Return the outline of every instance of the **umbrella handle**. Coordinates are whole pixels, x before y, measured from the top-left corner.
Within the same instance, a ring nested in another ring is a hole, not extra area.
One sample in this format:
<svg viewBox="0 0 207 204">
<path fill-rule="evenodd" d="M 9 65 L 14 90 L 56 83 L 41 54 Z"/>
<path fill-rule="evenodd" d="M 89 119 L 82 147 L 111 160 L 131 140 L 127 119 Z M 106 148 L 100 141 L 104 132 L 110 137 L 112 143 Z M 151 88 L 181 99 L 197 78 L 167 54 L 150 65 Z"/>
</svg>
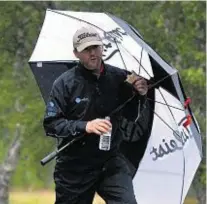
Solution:
<svg viewBox="0 0 207 204">
<path fill-rule="evenodd" d="M 49 162 L 57 156 L 59 152 L 57 150 L 52 152 L 40 161 L 41 165 L 43 166 Z"/>
<path fill-rule="evenodd" d="M 40 161 L 41 165 L 43 166 L 49 162 L 56 157 L 59 153 L 72 144 L 77 141 L 83 138 L 85 136 L 83 135 L 82 135 L 78 137 L 69 142 L 58 150 L 56 150 L 52 152 Z"/>
</svg>

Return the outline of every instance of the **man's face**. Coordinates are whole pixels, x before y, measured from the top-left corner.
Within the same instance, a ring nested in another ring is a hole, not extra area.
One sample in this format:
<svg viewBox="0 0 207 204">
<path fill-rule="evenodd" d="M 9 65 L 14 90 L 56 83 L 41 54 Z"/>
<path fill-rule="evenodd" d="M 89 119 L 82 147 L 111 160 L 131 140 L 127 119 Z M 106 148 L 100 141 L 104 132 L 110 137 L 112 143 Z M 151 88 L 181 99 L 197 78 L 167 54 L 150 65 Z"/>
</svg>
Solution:
<svg viewBox="0 0 207 204">
<path fill-rule="evenodd" d="M 99 69 L 101 64 L 102 58 L 102 46 L 94 45 L 88 47 L 82 51 L 81 52 L 75 51 L 74 52 L 75 55 L 85 67 L 89 70 L 94 70 Z"/>
</svg>

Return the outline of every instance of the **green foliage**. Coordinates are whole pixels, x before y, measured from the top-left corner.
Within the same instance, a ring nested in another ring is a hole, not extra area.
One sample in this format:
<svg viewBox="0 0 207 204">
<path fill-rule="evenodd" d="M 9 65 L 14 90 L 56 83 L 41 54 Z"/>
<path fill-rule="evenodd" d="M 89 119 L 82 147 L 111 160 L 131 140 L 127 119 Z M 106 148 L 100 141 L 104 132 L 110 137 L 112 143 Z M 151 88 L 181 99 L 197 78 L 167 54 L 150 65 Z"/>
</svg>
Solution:
<svg viewBox="0 0 207 204">
<path fill-rule="evenodd" d="M 64 2 L 0 2 L 0 11 L 1 15 L 0 24 L 0 31 L 1 35 L 0 40 L 0 86 L 1 90 L 0 95 L 0 132 L 1 136 L 0 145 L 0 162 L 4 158 L 8 145 L 12 140 L 16 124 L 19 123 L 24 127 L 23 142 L 19 164 L 13 177 L 13 186 L 25 186 L 33 188 L 41 188 L 51 186 L 52 176 L 52 163 L 46 167 L 42 168 L 39 163 L 42 158 L 53 149 L 55 140 L 44 137 L 42 125 L 42 120 L 44 112 L 44 104 L 41 95 L 27 62 L 32 52 L 44 19 L 45 11 L 47 7 L 67 10 L 82 11 L 108 12 L 117 16 L 125 20 L 137 28 L 146 41 L 169 63 L 180 71 L 181 78 L 187 95 L 192 98 L 192 108 L 200 125 L 203 135 L 206 135 L 205 100 L 205 90 L 206 86 L 205 77 L 206 73 L 205 68 L 206 53 L 205 52 L 206 47 L 205 38 L 206 34 L 205 25 L 206 19 L 205 2 L 125 2 L 121 1 L 115 2 L 102 2 L 86 1 L 82 2 L 76 1 Z M 205 165 L 203 164 L 200 169 L 201 174 L 198 175 L 201 183 L 205 183 Z"/>
<path fill-rule="evenodd" d="M 17 186 L 27 186 L 44 187 L 48 185 L 45 181 L 49 166 L 43 170 L 39 162 L 42 157 L 54 147 L 54 141 L 46 138 L 42 128 L 42 120 L 44 112 L 44 104 L 41 95 L 27 62 L 29 58 L 39 31 L 44 15 L 44 9 L 41 13 L 38 9 L 34 9 L 33 4 L 22 2 L 0 2 L 0 11 L 1 15 L 0 28 L 0 32 L 4 35 L 0 40 L 0 50 L 4 50 L 3 55 L 0 56 L 0 71 L 1 73 L 0 78 L 1 96 L 0 105 L 1 109 L 0 114 L 0 132 L 2 136 L 0 141 L 1 151 L 0 158 L 2 162 L 7 152 L 7 149 L 13 137 L 16 124 L 19 123 L 24 127 L 23 142 L 23 146 L 20 157 L 20 161 L 13 179 L 13 183 Z"/>
<path fill-rule="evenodd" d="M 190 69 L 186 69 L 182 71 L 183 77 L 185 77 L 185 79 L 189 81 L 189 83 L 195 86 L 196 86 L 200 87 L 205 88 L 206 81 L 205 78 L 205 73 L 203 69 L 201 68 L 197 68 L 195 71 L 195 68 L 188 68 Z"/>
</svg>

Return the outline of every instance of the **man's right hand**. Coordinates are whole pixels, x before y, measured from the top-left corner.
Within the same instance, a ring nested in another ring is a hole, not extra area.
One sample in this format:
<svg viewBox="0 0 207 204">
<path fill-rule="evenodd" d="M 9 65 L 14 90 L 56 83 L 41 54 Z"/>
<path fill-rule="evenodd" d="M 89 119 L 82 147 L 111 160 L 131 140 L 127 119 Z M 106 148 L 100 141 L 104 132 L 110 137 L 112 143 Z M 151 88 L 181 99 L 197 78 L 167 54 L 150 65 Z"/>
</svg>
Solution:
<svg viewBox="0 0 207 204">
<path fill-rule="evenodd" d="M 94 133 L 98 135 L 100 135 L 109 131 L 112 127 L 112 126 L 111 122 L 105 119 L 94 119 L 94 120 L 87 122 L 86 128 L 86 132 L 89 133 Z"/>
</svg>

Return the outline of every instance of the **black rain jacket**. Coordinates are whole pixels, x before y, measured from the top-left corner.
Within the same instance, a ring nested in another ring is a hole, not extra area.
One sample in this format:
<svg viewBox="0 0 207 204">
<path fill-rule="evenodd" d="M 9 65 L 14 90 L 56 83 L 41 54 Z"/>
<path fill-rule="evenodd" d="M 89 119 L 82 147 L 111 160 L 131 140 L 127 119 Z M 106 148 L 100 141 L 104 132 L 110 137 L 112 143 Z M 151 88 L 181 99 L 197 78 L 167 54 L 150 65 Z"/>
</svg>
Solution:
<svg viewBox="0 0 207 204">
<path fill-rule="evenodd" d="M 57 78 L 53 85 L 47 105 L 43 123 L 44 128 L 47 136 L 51 136 L 58 139 L 58 149 L 73 139 L 81 135 L 85 135 L 81 140 L 76 142 L 61 152 L 57 158 L 57 163 L 64 163 L 70 160 L 74 161 L 79 160 L 84 164 L 89 162 L 93 162 L 108 158 L 112 154 L 117 151 L 122 140 L 122 132 L 120 128 L 120 124 L 121 112 L 119 111 L 111 116 L 112 128 L 112 134 L 111 151 L 103 151 L 99 150 L 99 136 L 94 134 L 88 135 L 85 130 L 87 121 L 88 121 L 98 118 L 103 118 L 108 115 L 132 96 L 135 92 L 132 86 L 125 82 L 127 75 L 126 71 L 104 64 L 104 68 L 103 71 L 98 79 L 91 71 L 86 69 L 79 63 L 78 65 L 62 74 L 61 76 Z M 136 93 L 136 97 L 142 97 Z"/>
</svg>

